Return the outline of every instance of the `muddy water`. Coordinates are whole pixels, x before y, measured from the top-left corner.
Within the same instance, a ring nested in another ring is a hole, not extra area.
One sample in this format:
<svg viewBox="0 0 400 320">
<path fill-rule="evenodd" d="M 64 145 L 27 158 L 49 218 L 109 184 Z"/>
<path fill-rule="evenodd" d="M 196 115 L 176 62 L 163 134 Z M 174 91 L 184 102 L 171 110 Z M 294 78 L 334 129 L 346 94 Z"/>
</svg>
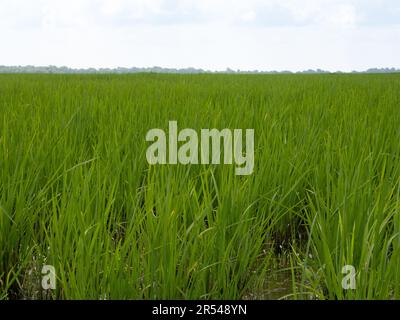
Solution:
<svg viewBox="0 0 400 320">
<path fill-rule="evenodd" d="M 267 279 L 265 281 L 263 288 L 258 292 L 253 292 L 246 295 L 245 299 L 255 299 L 276 300 L 284 298 L 284 297 L 293 293 L 293 289 L 292 276 L 291 271 L 275 271 L 271 272 Z M 290 296 L 284 299 L 291 299 Z"/>
</svg>

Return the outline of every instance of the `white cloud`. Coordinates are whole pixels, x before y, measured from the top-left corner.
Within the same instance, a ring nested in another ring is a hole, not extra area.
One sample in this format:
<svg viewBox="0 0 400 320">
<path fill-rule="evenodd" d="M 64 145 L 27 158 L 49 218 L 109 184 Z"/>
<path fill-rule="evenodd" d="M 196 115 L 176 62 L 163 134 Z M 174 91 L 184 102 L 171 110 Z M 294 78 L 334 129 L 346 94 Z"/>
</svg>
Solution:
<svg viewBox="0 0 400 320">
<path fill-rule="evenodd" d="M 250 10 L 245 12 L 241 15 L 241 19 L 246 22 L 254 21 L 256 18 L 256 14 L 254 10 Z"/>
</svg>

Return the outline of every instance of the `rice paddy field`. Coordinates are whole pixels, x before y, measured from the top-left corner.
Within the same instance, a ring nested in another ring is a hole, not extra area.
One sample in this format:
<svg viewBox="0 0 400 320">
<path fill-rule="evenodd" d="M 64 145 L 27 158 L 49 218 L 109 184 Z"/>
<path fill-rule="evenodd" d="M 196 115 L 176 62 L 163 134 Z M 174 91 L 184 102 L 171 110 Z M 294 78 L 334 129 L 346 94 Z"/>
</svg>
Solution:
<svg viewBox="0 0 400 320">
<path fill-rule="evenodd" d="M 400 74 L 372 75 L 331 74 L 323 75 L 239 75 L 217 74 L 183 75 L 160 74 L 100 75 L 4 75 L 0 76 L 0 299 L 400 299 Z M 153 128 L 167 129 L 170 120 L 176 120 L 180 128 L 255 129 L 254 170 L 250 175 L 237 176 L 234 165 L 149 165 L 146 159 L 146 133 Z M 42 265 L 53 265 L 56 272 L 56 290 L 42 290 Z M 342 268 L 349 264 L 355 268 L 355 288 L 344 289 Z"/>
</svg>

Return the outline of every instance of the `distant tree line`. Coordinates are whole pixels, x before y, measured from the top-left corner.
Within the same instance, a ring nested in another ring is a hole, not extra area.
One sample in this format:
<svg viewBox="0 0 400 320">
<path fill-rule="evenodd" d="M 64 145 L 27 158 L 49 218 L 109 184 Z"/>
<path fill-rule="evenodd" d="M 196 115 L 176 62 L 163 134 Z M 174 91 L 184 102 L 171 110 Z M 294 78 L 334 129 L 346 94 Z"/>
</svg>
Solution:
<svg viewBox="0 0 400 320">
<path fill-rule="evenodd" d="M 172 68 L 163 68 L 158 66 L 145 68 L 132 67 L 130 68 L 123 67 L 113 68 L 71 68 L 64 66 L 59 67 L 55 66 L 32 66 L 28 65 L 26 66 L 0 66 L 0 73 L 30 73 L 53 74 L 117 74 L 140 73 L 160 73 L 183 74 L 219 73 L 230 74 L 291 74 L 295 73 L 299 74 L 315 74 L 338 73 L 399 73 L 400 69 L 392 68 L 373 68 L 363 71 L 342 72 L 340 71 L 332 72 L 319 69 L 314 70 L 312 69 L 302 71 L 294 72 L 286 70 L 280 71 L 239 70 L 235 70 L 228 68 L 223 71 L 212 71 L 189 67 L 180 69 Z"/>
</svg>

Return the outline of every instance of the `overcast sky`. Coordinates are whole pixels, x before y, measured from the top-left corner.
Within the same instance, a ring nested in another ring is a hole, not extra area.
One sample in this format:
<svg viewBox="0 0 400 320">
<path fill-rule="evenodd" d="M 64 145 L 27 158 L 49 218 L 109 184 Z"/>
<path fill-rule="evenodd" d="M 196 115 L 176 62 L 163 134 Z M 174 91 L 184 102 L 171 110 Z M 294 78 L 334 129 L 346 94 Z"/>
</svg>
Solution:
<svg viewBox="0 0 400 320">
<path fill-rule="evenodd" d="M 216 70 L 223 70 L 227 68 L 246 70 L 290 70 L 294 71 L 319 68 L 334 71 L 363 70 L 372 67 L 400 67 L 400 0 L 394 0 L 214 0 L 0 0 L 0 65 L 51 65 L 75 67 L 150 67 L 155 66 L 180 68 L 192 67 Z"/>
</svg>

